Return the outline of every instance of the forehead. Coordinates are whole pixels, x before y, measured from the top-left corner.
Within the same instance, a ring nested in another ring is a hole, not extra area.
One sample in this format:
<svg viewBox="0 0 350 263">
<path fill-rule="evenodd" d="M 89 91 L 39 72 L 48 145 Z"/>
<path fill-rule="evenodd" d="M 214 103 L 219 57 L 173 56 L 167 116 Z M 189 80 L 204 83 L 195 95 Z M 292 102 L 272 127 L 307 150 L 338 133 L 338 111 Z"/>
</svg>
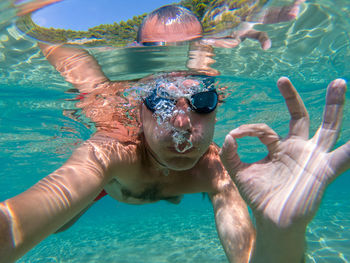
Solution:
<svg viewBox="0 0 350 263">
<path fill-rule="evenodd" d="M 156 79 L 155 85 L 163 88 L 172 90 L 175 87 L 179 89 L 189 89 L 196 86 L 200 85 L 203 83 L 199 80 L 201 79 L 190 77 L 178 77 L 176 78 L 164 78 Z"/>
<path fill-rule="evenodd" d="M 195 76 L 191 75 L 185 76 L 173 76 L 163 75 L 155 78 L 153 82 L 149 87 L 149 91 L 157 90 L 157 93 L 161 92 L 165 92 L 172 95 L 177 96 L 192 94 L 209 90 L 213 86 L 213 82 L 209 81 L 204 78 L 200 76 Z"/>
</svg>

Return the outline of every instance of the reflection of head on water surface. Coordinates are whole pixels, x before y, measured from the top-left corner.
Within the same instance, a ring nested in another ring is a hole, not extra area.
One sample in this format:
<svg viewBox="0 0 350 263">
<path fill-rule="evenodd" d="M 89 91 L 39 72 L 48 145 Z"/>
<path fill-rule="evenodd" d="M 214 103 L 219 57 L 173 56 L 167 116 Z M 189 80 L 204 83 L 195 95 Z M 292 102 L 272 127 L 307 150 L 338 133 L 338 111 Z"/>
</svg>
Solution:
<svg viewBox="0 0 350 263">
<path fill-rule="evenodd" d="M 197 17 L 189 10 L 183 7 L 174 5 L 166 5 L 153 11 L 145 17 L 138 31 L 137 38 L 137 42 L 138 42 L 146 46 L 153 45 L 162 45 L 169 42 L 189 41 L 198 38 L 202 36 L 202 27 Z"/>
<path fill-rule="evenodd" d="M 179 56 L 178 52 L 173 54 L 170 50 L 158 48 L 156 47 L 165 46 L 171 46 L 183 44 L 189 41 L 199 39 L 202 35 L 202 29 L 201 24 L 197 17 L 189 10 L 183 7 L 174 5 L 165 5 L 153 11 L 144 18 L 139 28 L 137 35 L 137 42 L 136 46 L 141 45 L 149 48 L 146 49 L 132 49 L 126 50 L 126 54 L 129 72 L 139 72 L 162 71 L 170 66 L 178 69 L 182 62 L 184 68 L 188 63 L 189 55 L 186 50 Z M 201 63 L 192 63 L 191 65 L 197 65 Z M 174 60 L 178 61 L 175 65 Z M 180 58 L 183 58 L 180 63 Z"/>
</svg>

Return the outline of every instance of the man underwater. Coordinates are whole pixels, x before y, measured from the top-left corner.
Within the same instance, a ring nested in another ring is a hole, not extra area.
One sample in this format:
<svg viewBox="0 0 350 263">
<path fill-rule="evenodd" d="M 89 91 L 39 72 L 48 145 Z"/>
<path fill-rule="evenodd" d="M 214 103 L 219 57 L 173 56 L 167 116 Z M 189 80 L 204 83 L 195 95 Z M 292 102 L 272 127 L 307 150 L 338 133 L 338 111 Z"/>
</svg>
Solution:
<svg viewBox="0 0 350 263">
<path fill-rule="evenodd" d="M 166 200 L 178 203 L 182 194 L 202 192 L 208 193 L 213 206 L 219 237 L 230 262 L 302 262 L 305 250 L 305 228 L 316 213 L 326 186 L 341 173 L 350 168 L 350 142 L 330 153 L 339 133 L 346 88 L 345 80 L 334 80 L 328 87 L 325 112 L 322 125 L 314 137 L 308 140 L 309 117 L 302 101 L 295 89 L 287 78 L 278 79 L 277 85 L 287 104 L 291 117 L 289 133 L 283 140 L 266 124 L 248 124 L 235 129 L 228 134 L 221 149 L 212 142 L 219 96 L 215 83 L 211 77 L 195 74 L 191 72 L 176 72 L 157 75 L 141 80 L 150 89 L 139 104 L 140 129 L 137 140 L 118 139 L 118 134 L 98 126 L 97 132 L 77 149 L 64 165 L 26 191 L 0 204 L 0 262 L 12 262 L 49 235 L 55 232 L 92 204 L 103 189 L 115 199 L 128 203 L 144 203 Z M 93 57 L 81 50 L 41 45 L 44 54 L 57 70 L 81 92 L 92 93 L 97 89 L 118 89 L 127 84 L 110 81 L 103 73 Z M 262 160 L 252 164 L 241 163 L 237 151 L 236 139 L 247 136 L 258 137 L 267 147 L 269 154 Z M 245 202 L 252 208 L 256 221 L 256 231 L 251 221 Z"/>
</svg>

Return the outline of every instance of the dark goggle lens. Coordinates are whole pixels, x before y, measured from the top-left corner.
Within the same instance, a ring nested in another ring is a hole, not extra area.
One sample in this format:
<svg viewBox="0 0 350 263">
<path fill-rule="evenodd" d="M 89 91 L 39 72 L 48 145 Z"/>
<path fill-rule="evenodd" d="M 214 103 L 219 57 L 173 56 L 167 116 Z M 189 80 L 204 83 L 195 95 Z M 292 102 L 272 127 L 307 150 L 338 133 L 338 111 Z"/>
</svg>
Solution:
<svg viewBox="0 0 350 263">
<path fill-rule="evenodd" d="M 142 42 L 142 45 L 147 47 L 156 46 L 165 46 L 166 43 L 164 42 Z"/>
<path fill-rule="evenodd" d="M 211 91 L 197 93 L 191 96 L 191 105 L 194 111 L 198 113 L 209 113 L 213 111 L 214 111 L 217 106 L 218 100 L 218 96 L 216 91 L 215 90 L 211 90 Z"/>
<path fill-rule="evenodd" d="M 213 111 L 214 111 L 217 106 L 218 102 L 218 96 L 216 90 L 212 90 L 210 91 L 197 93 L 191 96 L 191 99 L 190 103 L 191 109 L 198 113 L 209 113 Z M 154 112 L 157 105 L 159 105 L 162 101 L 165 102 L 170 102 L 174 103 L 177 101 L 159 97 L 154 93 L 152 93 L 152 94 L 144 99 L 145 106 L 151 111 Z"/>
<path fill-rule="evenodd" d="M 172 102 L 170 103 L 175 104 L 175 101 L 173 100 L 168 99 L 154 96 L 155 95 L 150 95 L 144 99 L 144 103 L 147 108 L 152 112 L 155 112 L 157 105 L 159 108 L 159 105 L 163 104 L 165 102 Z"/>
</svg>

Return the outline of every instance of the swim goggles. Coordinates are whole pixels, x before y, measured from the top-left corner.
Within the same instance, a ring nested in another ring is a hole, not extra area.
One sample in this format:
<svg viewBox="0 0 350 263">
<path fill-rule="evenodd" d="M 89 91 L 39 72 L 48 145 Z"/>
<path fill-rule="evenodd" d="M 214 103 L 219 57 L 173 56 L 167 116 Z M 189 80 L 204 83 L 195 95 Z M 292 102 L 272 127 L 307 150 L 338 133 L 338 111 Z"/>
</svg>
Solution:
<svg viewBox="0 0 350 263">
<path fill-rule="evenodd" d="M 176 105 L 177 99 L 182 97 L 186 98 L 189 103 L 191 110 L 195 111 L 196 113 L 205 114 L 212 112 L 216 109 L 218 102 L 218 95 L 215 88 L 210 88 L 205 91 L 199 92 L 189 95 L 184 94 L 175 99 L 167 92 L 163 90 L 160 93 L 157 85 L 150 93 L 147 97 L 143 99 L 145 105 L 151 112 L 155 112 L 158 107 L 162 105 L 167 105 L 171 104 Z"/>
<path fill-rule="evenodd" d="M 157 42 L 143 42 L 141 43 L 142 45 L 147 47 L 156 46 L 165 46 L 166 44 L 166 42 L 162 42 L 161 41 Z"/>
</svg>

